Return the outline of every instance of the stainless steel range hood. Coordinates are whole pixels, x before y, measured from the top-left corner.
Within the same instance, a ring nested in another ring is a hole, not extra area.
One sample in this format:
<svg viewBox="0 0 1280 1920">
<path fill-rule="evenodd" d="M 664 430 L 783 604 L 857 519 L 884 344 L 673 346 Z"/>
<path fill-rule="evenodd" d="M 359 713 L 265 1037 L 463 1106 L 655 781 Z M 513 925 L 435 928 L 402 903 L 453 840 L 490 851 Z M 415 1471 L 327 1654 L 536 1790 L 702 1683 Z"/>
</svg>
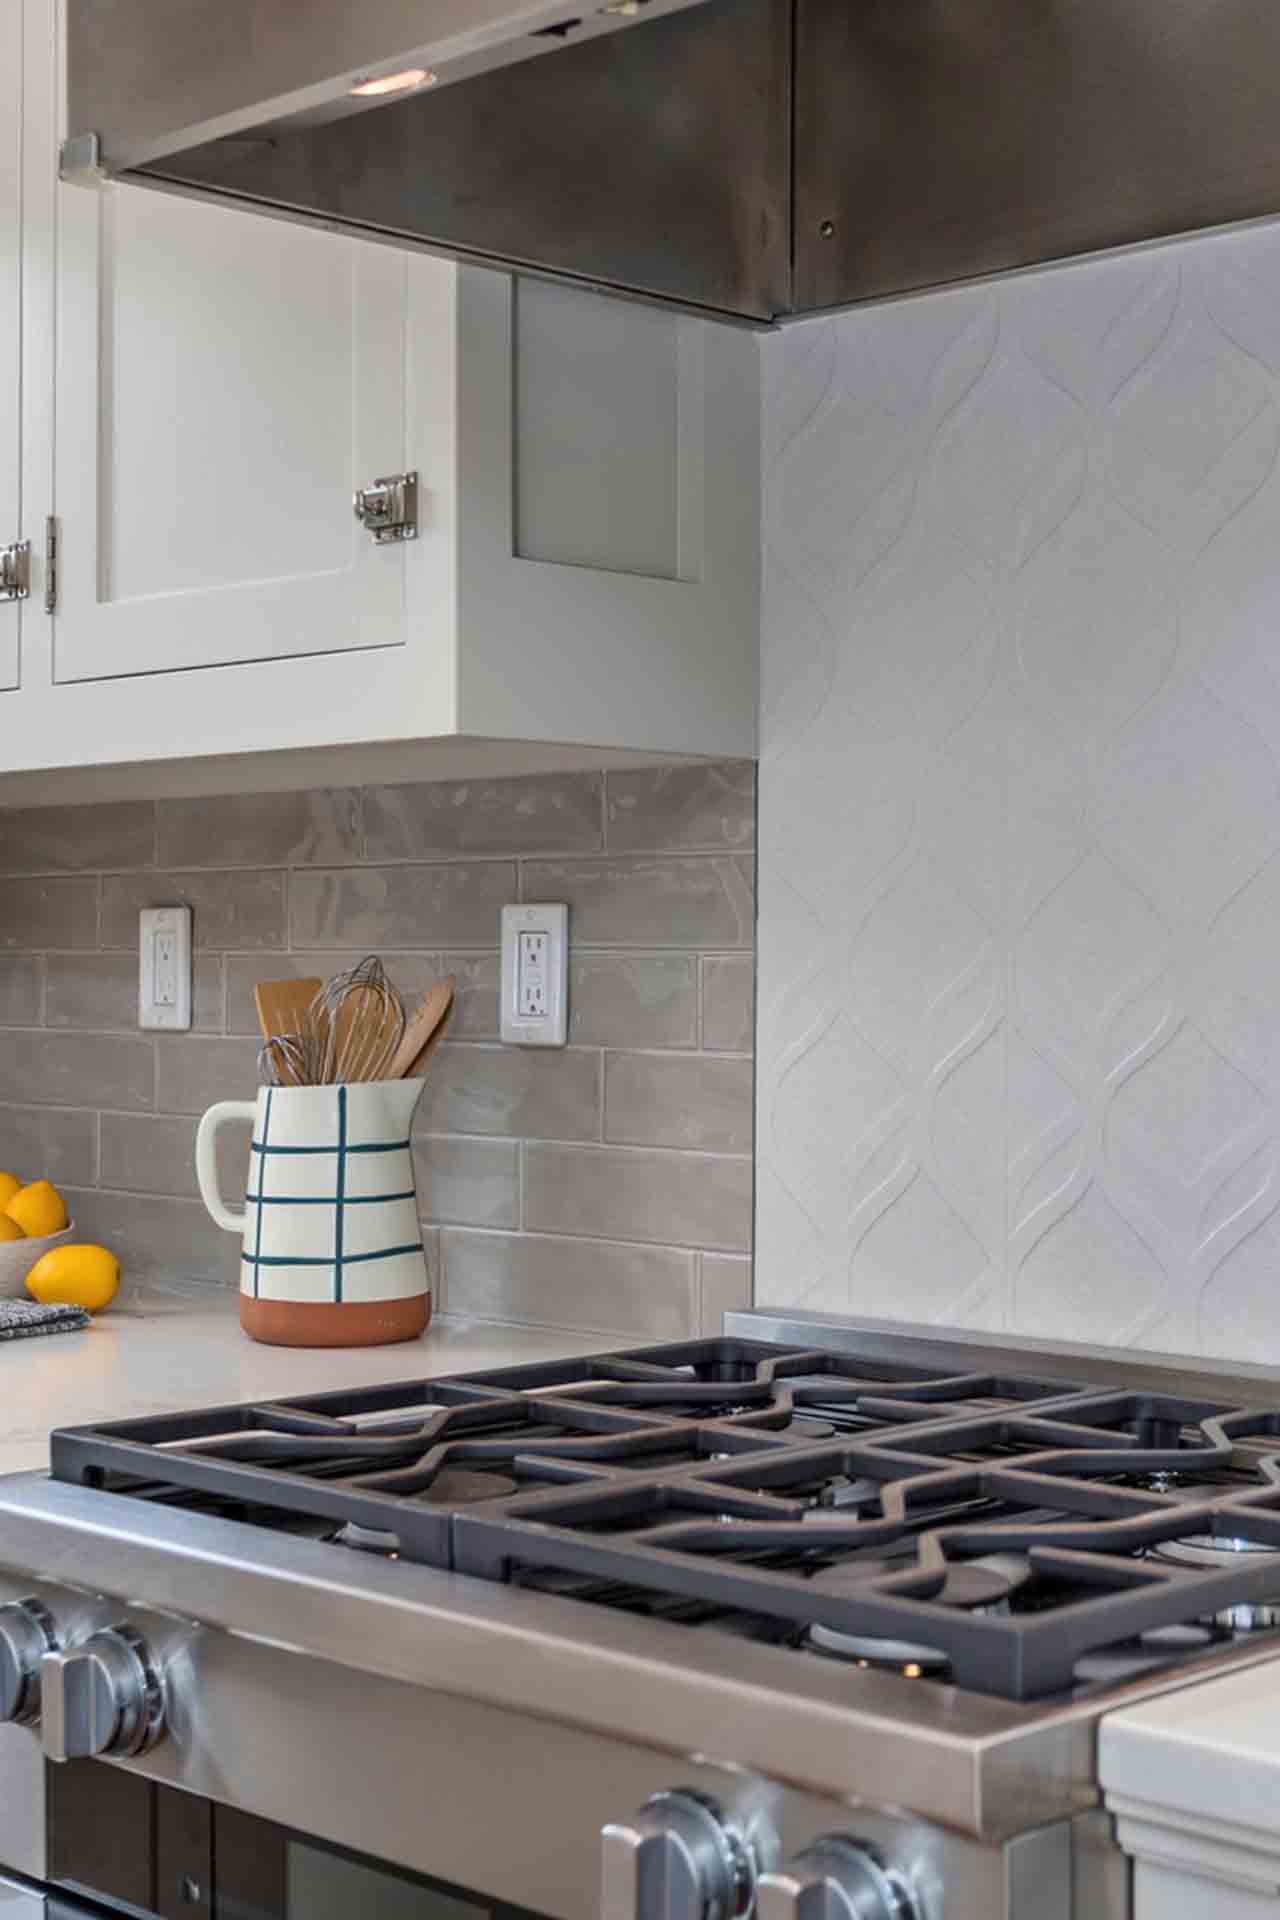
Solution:
<svg viewBox="0 0 1280 1920">
<path fill-rule="evenodd" d="M 68 0 L 69 179 L 122 176 L 415 245 L 763 324 L 785 316 L 1280 212 L 1280 5 L 1270 0 L 577 0 L 365 0 L 358 6 L 301 0 Z M 403 83 L 380 95 L 366 88 L 399 76 Z"/>
</svg>

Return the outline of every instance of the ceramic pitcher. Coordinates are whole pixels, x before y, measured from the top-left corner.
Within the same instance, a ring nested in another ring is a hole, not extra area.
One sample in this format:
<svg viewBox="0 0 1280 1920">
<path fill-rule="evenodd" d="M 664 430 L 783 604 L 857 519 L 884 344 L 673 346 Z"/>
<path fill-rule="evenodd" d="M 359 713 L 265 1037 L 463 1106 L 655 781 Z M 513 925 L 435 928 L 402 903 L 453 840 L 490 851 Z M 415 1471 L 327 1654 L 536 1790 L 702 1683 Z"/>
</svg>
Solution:
<svg viewBox="0 0 1280 1920">
<path fill-rule="evenodd" d="M 410 1141 L 412 1114 L 426 1082 L 416 1079 L 327 1086 L 262 1087 L 255 1102 L 220 1102 L 204 1113 L 196 1138 L 196 1166 L 201 1196 L 217 1225 L 242 1236 L 240 1315 L 244 1331 L 262 1342 L 294 1346 L 360 1346 L 408 1340 L 421 1333 L 430 1318 L 431 1298 L 419 1224 Z M 215 1137 L 225 1122 L 252 1119 L 253 1133 L 243 1210 L 227 1206 L 218 1191 Z"/>
</svg>

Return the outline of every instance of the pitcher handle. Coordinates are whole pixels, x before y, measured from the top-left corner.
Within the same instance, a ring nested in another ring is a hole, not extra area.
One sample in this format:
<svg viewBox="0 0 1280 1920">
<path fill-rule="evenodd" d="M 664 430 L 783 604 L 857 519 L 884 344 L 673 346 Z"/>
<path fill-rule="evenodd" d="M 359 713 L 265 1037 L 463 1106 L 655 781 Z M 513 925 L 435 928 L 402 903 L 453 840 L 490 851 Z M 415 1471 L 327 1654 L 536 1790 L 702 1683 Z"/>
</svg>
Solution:
<svg viewBox="0 0 1280 1920">
<path fill-rule="evenodd" d="M 209 1213 L 217 1225 L 227 1231 L 241 1234 L 244 1228 L 246 1209 L 233 1210 L 224 1203 L 218 1188 L 216 1149 L 216 1135 L 222 1125 L 233 1120 L 253 1120 L 256 1116 L 256 1102 L 226 1101 L 215 1104 L 201 1118 L 196 1136 L 195 1155 L 197 1179 L 201 1196 Z"/>
</svg>

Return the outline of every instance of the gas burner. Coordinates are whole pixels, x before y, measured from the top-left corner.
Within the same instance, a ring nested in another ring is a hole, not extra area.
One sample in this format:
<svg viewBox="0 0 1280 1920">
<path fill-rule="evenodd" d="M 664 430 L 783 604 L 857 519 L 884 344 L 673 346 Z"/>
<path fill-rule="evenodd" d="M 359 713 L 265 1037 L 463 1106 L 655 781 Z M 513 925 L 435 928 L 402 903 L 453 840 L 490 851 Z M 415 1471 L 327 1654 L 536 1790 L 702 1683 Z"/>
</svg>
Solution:
<svg viewBox="0 0 1280 1920">
<path fill-rule="evenodd" d="M 851 1478 L 846 1475 L 834 1474 L 801 1496 L 807 1498 L 809 1510 L 805 1517 L 820 1518 L 831 1509 L 844 1509 L 879 1504 L 882 1488 L 878 1481 L 867 1477 Z"/>
<path fill-rule="evenodd" d="M 950 1671 L 947 1655 L 935 1648 L 914 1642 L 840 1630 L 819 1622 L 811 1624 L 802 1644 L 828 1657 L 842 1659 L 860 1667 L 897 1673 L 909 1678 L 943 1678 Z M 981 1614 L 1008 1613 L 1010 1596 L 1031 1578 L 1030 1562 L 1021 1554 L 1005 1553 L 986 1556 L 949 1566 L 943 1587 L 933 1598 L 933 1603 Z M 818 1570 L 810 1583 L 822 1591 L 858 1594 L 872 1576 L 904 1571 L 914 1564 L 914 1555 L 897 1560 L 864 1555 L 854 1562 Z"/>
<path fill-rule="evenodd" d="M 936 1649 L 902 1640 L 848 1633 L 816 1623 L 808 1628 L 803 1644 L 827 1657 L 843 1660 L 860 1668 L 893 1673 L 909 1679 L 946 1677 L 950 1664 L 945 1654 Z"/>
<path fill-rule="evenodd" d="M 837 1430 L 833 1423 L 805 1415 L 797 1415 L 792 1417 L 785 1431 L 789 1437 L 802 1439 L 806 1442 L 825 1440 L 833 1437 Z"/>
<path fill-rule="evenodd" d="M 1151 1558 L 1179 1567 L 1205 1571 L 1238 1567 L 1246 1564 L 1250 1555 L 1269 1555 L 1280 1560 L 1280 1549 L 1242 1536 L 1197 1535 L 1161 1543 L 1151 1551 Z M 1217 1610 L 1208 1617 L 1213 1625 L 1236 1632 L 1246 1633 L 1270 1630 L 1280 1626 L 1280 1575 L 1277 1571 L 1277 1594 L 1275 1600 L 1244 1600 Z"/>
<path fill-rule="evenodd" d="M 976 1612 L 1008 1611 L 1009 1597 L 1032 1578 L 1031 1563 L 1021 1554 L 1005 1553 L 986 1556 L 948 1566 L 942 1589 L 931 1597 L 932 1603 Z M 821 1591 L 858 1595 L 869 1578 L 906 1571 L 918 1564 L 913 1550 L 897 1558 L 862 1554 L 847 1562 L 821 1568 L 812 1576 L 811 1585 Z"/>
<path fill-rule="evenodd" d="M 1215 1637 L 1210 1627 L 1200 1624 L 1176 1624 L 1149 1630 L 1132 1640 L 1111 1644 L 1082 1655 L 1075 1665 L 1074 1676 L 1078 1685 L 1117 1685 L 1168 1664 L 1172 1660 L 1190 1655 L 1213 1644 Z"/>
<path fill-rule="evenodd" d="M 416 1503 L 451 1506 L 466 1505 L 498 1498 L 508 1498 L 519 1492 L 519 1483 L 509 1476 L 492 1472 L 445 1466 L 440 1470 L 428 1486 L 411 1496 Z"/>
</svg>

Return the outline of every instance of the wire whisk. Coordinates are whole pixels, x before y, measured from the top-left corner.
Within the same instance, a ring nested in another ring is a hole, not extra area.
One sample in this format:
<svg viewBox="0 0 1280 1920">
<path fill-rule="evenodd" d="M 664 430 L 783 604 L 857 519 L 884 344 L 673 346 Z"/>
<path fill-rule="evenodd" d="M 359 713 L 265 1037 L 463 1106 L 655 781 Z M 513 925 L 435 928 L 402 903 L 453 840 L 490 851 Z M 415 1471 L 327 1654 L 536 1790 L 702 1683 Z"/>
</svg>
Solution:
<svg viewBox="0 0 1280 1920">
<path fill-rule="evenodd" d="M 312 1001 L 309 1024 L 321 1041 L 320 1060 L 306 1062 L 317 1067 L 312 1084 L 350 1083 L 384 1078 L 406 1030 L 406 1008 L 378 956 L 368 955 L 355 966 L 329 980 Z"/>
</svg>

